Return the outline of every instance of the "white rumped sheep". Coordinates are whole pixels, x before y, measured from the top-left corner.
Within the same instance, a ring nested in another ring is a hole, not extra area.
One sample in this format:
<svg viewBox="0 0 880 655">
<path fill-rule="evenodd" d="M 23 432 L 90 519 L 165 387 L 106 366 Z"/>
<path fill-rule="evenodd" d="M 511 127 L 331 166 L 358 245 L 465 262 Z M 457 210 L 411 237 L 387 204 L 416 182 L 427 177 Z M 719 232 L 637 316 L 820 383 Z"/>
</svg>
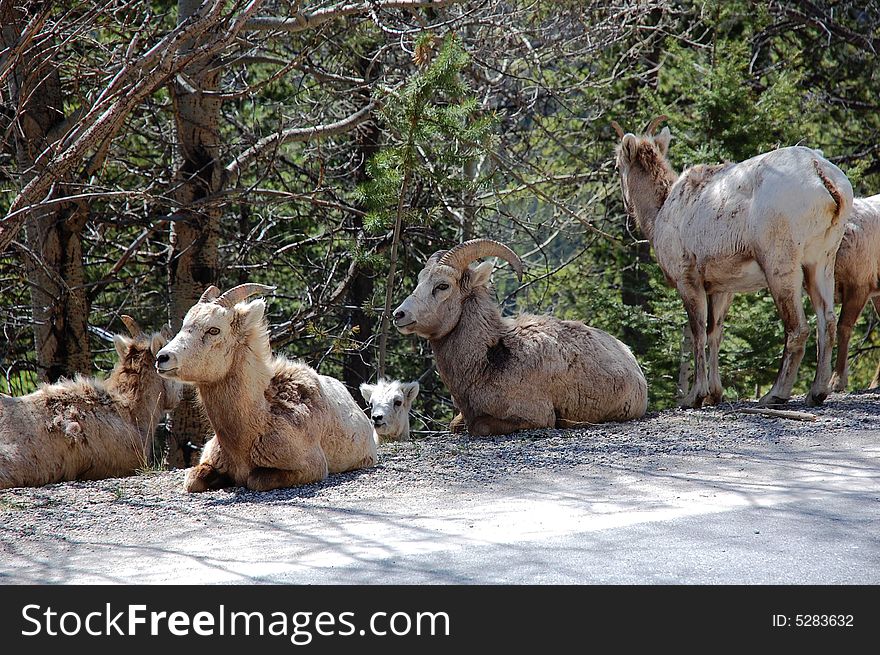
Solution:
<svg viewBox="0 0 880 655">
<path fill-rule="evenodd" d="M 419 385 L 417 381 L 408 383 L 380 378 L 376 384 L 364 383 L 360 385 L 360 393 L 369 406 L 369 414 L 373 423 L 376 441 L 380 444 L 384 442 L 406 440 L 410 439 L 410 420 L 409 416 L 413 402 L 419 391 Z"/>
<path fill-rule="evenodd" d="M 113 341 L 120 359 L 106 380 L 80 377 L 52 384 L 44 384 L 26 396 L 12 397 L 0 394 L 0 488 L 39 486 L 62 481 L 99 479 L 131 475 L 150 464 L 155 429 L 163 414 L 177 406 L 181 387 L 173 381 L 160 378 L 154 367 L 155 355 L 167 342 L 168 335 L 160 333 L 145 335 L 131 317 L 123 316 L 123 320 L 131 333 L 131 338 L 116 334 Z"/>
<path fill-rule="evenodd" d="M 215 433 L 203 449 L 199 464 L 186 472 L 185 487 L 189 493 L 230 486 L 242 486 L 259 491 L 296 486 L 321 481 L 329 474 L 370 467 L 378 461 L 371 423 L 340 380 L 319 374 L 306 364 L 271 355 L 264 300 L 245 301 L 252 295 L 273 290 L 261 284 L 243 284 L 222 293 L 213 285 L 187 313 L 178 334 L 158 353 L 156 365 L 161 376 L 195 385 L 198 399 Z"/>
<path fill-rule="evenodd" d="M 832 379 L 832 390 L 845 392 L 848 379 L 848 347 L 854 325 L 869 299 L 873 302 L 875 309 L 880 313 L 880 194 L 866 198 L 856 198 L 853 203 L 853 210 L 836 257 L 835 270 L 836 299 L 841 305 L 838 327 L 838 349 L 835 369 Z M 880 364 L 869 387 L 880 387 Z"/>
<path fill-rule="evenodd" d="M 479 436 L 505 434 L 519 430 L 559 427 L 634 419 L 644 415 L 647 405 L 647 385 L 643 373 L 628 347 L 611 335 L 580 322 L 524 313 L 514 318 L 503 317 L 488 285 L 493 266 L 489 261 L 470 268 L 469 264 L 480 257 L 498 256 L 508 261 L 521 279 L 523 266 L 518 256 L 506 246 L 491 239 L 475 239 L 432 255 L 419 275 L 416 289 L 394 312 L 395 327 L 404 334 L 415 334 L 430 341 L 438 371 L 461 415 L 451 426 L 454 431 L 466 424 L 468 432 Z"/>
<path fill-rule="evenodd" d="M 717 404 L 724 394 L 717 362 L 723 323 L 734 293 L 769 288 L 785 328 L 786 340 L 780 367 L 774 386 L 758 402 L 762 405 L 777 405 L 789 400 L 809 333 L 801 296 L 805 286 L 817 315 L 818 368 L 806 401 L 812 405 L 821 404 L 828 395 L 836 319 L 834 313 L 834 259 L 853 205 L 853 188 L 844 173 L 815 150 L 799 146 L 781 148 L 738 163 L 694 166 L 677 175 L 667 159 L 671 135 L 667 127 L 657 136 L 653 133 L 665 117 L 653 119 L 640 137 L 623 131 L 617 123 L 612 123 L 620 138 L 617 159 L 625 207 L 650 243 L 668 283 L 676 289 L 683 302 L 692 339 L 695 381 L 682 404 L 687 407 L 700 407 L 706 399 Z M 707 375 L 706 345 L 709 350 Z"/>
</svg>

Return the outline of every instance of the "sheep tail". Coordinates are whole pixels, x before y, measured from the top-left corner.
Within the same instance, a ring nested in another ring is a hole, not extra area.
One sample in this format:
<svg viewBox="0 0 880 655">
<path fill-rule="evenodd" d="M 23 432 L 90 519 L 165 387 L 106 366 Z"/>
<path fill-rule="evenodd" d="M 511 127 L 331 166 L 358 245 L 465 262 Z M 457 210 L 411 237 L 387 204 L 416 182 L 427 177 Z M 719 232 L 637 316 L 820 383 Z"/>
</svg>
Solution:
<svg viewBox="0 0 880 655">
<path fill-rule="evenodd" d="M 844 198 L 838 189 L 822 169 L 820 163 L 817 159 L 813 159 L 813 163 L 817 173 L 822 182 L 834 201 L 836 206 L 834 214 L 832 218 L 832 225 L 836 224 L 841 214 L 845 202 Z"/>
</svg>

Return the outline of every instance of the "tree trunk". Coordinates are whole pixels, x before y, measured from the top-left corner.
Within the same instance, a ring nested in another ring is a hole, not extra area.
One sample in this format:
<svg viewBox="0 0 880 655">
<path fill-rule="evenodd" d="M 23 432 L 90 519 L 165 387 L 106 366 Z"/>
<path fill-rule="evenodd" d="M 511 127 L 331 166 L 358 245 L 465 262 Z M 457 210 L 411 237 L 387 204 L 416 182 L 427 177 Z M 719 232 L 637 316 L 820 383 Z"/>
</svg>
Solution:
<svg viewBox="0 0 880 655">
<path fill-rule="evenodd" d="M 648 267 L 652 261 L 649 243 L 637 243 L 634 248 L 625 251 L 621 277 L 621 301 L 624 306 L 637 307 L 647 314 L 652 313 Z M 652 88 L 656 89 L 659 79 L 659 62 L 662 55 L 662 40 L 656 38 L 653 49 L 646 58 L 645 67 L 650 73 L 644 83 L 633 78 L 627 98 L 632 101 L 639 97 L 640 87 L 645 83 Z M 651 346 L 649 337 L 640 330 L 632 326 L 623 326 L 623 338 L 637 356 L 645 354 Z M 658 25 L 662 17 L 663 9 L 654 9 L 647 20 L 648 25 Z M 627 107 L 627 115 L 635 115 L 637 107 L 633 105 Z"/>
<path fill-rule="evenodd" d="M 639 308 L 646 313 L 651 312 L 649 279 L 647 265 L 651 263 L 650 243 L 638 243 L 631 249 L 627 249 L 626 253 L 627 257 L 621 275 L 621 302 L 626 306 Z M 644 355 L 651 346 L 651 341 L 645 333 L 631 325 L 623 325 L 623 339 L 632 349 L 636 355 Z"/>
<path fill-rule="evenodd" d="M 359 391 L 360 383 L 370 382 L 373 374 L 373 350 L 369 346 L 374 332 L 375 320 L 371 313 L 363 310 L 365 304 L 372 301 L 374 290 L 374 271 L 358 268 L 346 297 L 346 305 L 351 306 L 350 323 L 353 331 L 352 340 L 358 347 L 347 352 L 343 364 L 343 380 L 349 391 L 362 407 L 367 406 Z M 354 183 L 358 185 L 368 181 L 367 162 L 379 151 L 380 131 L 376 121 L 367 124 L 360 133 L 357 141 L 358 159 L 360 163 L 354 172 Z M 359 60 L 358 72 L 363 76 L 367 75 L 372 57 L 364 57 Z M 362 216 L 352 213 L 350 223 L 358 232 L 363 230 Z M 363 105 L 369 104 L 370 98 L 365 96 Z M 374 78 L 378 73 L 378 66 L 374 71 Z M 363 210 L 366 206 L 358 206 Z"/>
<path fill-rule="evenodd" d="M 24 239 L 27 250 L 24 267 L 30 289 L 38 374 L 42 380 L 53 382 L 62 377 L 72 377 L 75 373 L 90 374 L 91 358 L 87 329 L 89 310 L 82 256 L 81 234 L 89 213 L 86 206 L 73 203 L 61 203 L 31 210 L 26 217 Z M 46 161 L 45 153 L 59 135 L 54 133 L 64 121 L 61 80 L 53 59 L 46 52 L 53 44 L 43 40 L 23 53 L 8 79 L 9 95 L 17 113 L 13 129 L 17 163 L 22 187 L 42 171 Z M 20 37 L 26 18 L 21 7 L 14 7 L 10 1 L 0 4 L 0 22 L 4 49 L 13 47 Z M 63 189 L 62 180 L 56 180 L 56 188 Z"/>
<path fill-rule="evenodd" d="M 219 248 L 220 206 L 210 203 L 199 206 L 200 201 L 219 191 L 223 184 L 219 129 L 221 100 L 211 93 L 218 90 L 222 71 L 216 61 L 195 59 L 176 79 L 172 88 L 177 136 L 181 159 L 175 181 L 174 197 L 179 209 L 171 227 L 168 272 L 171 323 L 175 328 L 179 327 L 186 312 L 198 299 L 207 286 L 217 283 Z M 206 442 L 210 429 L 195 404 L 194 392 L 188 391 L 178 409 L 173 413 L 171 431 L 173 438 L 166 448 L 165 465 L 179 467 L 194 464 L 192 453 Z M 179 23 L 194 13 L 201 3 L 197 0 L 179 0 Z M 198 43 L 188 43 L 180 50 L 183 56 L 198 47 Z"/>
</svg>

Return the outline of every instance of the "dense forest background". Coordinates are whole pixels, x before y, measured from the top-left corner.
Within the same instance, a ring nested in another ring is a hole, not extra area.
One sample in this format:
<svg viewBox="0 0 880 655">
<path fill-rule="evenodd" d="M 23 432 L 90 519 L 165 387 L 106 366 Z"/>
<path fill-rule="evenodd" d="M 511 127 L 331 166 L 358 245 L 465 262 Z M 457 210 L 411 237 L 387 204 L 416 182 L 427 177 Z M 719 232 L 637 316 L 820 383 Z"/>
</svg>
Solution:
<svg viewBox="0 0 880 655">
<path fill-rule="evenodd" d="M 799 143 L 820 149 L 849 175 L 858 196 L 880 192 L 880 66 L 880 6 L 875 2 L 710 2 L 487 0 L 248 1 L 230 0 L 39 2 L 0 0 L 0 391 L 18 395 L 59 377 L 106 372 L 114 364 L 110 334 L 123 331 L 121 312 L 156 330 L 167 320 L 176 325 L 209 283 L 227 287 L 247 281 L 278 286 L 269 303 L 273 346 L 345 381 L 359 402 L 358 385 L 379 375 L 422 382 L 413 429 L 440 430 L 453 411 L 424 341 L 400 335 L 382 318 L 408 294 L 429 254 L 477 235 L 499 239 L 518 251 L 527 265 L 521 286 L 506 265 L 495 271 L 496 294 L 507 311 L 550 312 L 607 330 L 630 345 L 647 373 L 652 408 L 669 407 L 675 400 L 684 312 L 674 291 L 665 286 L 648 247 L 622 207 L 611 119 L 636 132 L 655 115 L 668 115 L 673 165 L 740 160 L 779 146 Z M 728 318 L 720 365 L 728 398 L 750 398 L 767 390 L 776 374 L 784 334 L 768 293 L 739 295 Z M 180 466 L 203 440 L 206 427 L 187 403 L 169 421 L 165 463 Z M 876 317 L 869 308 L 855 329 L 851 388 L 866 387 L 877 361 Z M 805 392 L 816 360 L 808 349 L 795 392 Z"/>
</svg>

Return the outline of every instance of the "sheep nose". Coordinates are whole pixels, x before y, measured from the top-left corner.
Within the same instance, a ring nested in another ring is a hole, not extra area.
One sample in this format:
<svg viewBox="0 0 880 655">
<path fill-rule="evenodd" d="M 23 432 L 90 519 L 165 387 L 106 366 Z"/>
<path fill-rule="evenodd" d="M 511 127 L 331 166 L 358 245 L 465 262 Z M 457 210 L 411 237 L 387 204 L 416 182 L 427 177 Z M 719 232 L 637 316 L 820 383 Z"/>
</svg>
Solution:
<svg viewBox="0 0 880 655">
<path fill-rule="evenodd" d="M 393 315 L 394 319 L 397 320 L 404 318 L 405 314 L 406 313 L 402 310 L 397 310 Z"/>
<path fill-rule="evenodd" d="M 168 354 L 159 354 L 156 361 L 160 364 L 163 364 L 169 361 L 170 357 Z"/>
<path fill-rule="evenodd" d="M 378 414 L 372 416 L 373 422 L 377 424 L 381 423 L 383 420 L 384 416 L 380 414 Z"/>
</svg>

